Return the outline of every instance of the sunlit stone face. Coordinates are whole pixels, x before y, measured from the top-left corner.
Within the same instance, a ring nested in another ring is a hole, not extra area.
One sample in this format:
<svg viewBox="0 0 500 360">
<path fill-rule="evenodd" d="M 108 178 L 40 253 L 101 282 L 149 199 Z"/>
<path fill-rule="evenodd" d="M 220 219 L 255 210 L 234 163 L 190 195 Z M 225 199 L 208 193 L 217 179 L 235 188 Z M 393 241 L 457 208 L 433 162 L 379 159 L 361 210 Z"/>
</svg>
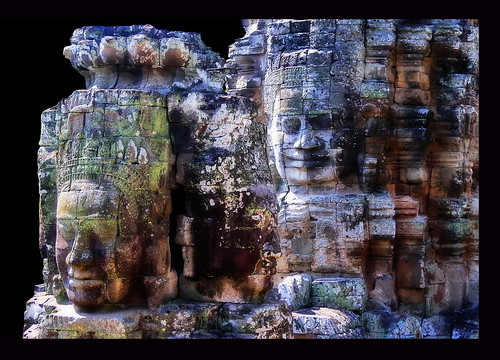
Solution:
<svg viewBox="0 0 500 360">
<path fill-rule="evenodd" d="M 56 252 L 57 265 L 70 301 L 81 307 L 91 307 L 98 306 L 108 303 L 119 303 L 128 296 L 135 296 L 137 291 L 136 286 L 140 272 L 142 248 L 138 242 L 119 233 L 119 191 L 110 186 L 105 189 L 87 181 L 81 181 L 72 184 L 71 190 L 59 193 L 57 208 L 57 229 Z"/>
<path fill-rule="evenodd" d="M 308 184 L 329 184 L 333 185 L 339 182 L 343 177 L 356 170 L 358 147 L 358 142 L 355 131 L 348 125 L 343 124 L 338 114 L 328 114 L 300 115 L 274 115 L 270 128 L 270 133 L 277 169 L 281 177 L 286 179 L 288 183 L 293 185 Z"/>
</svg>

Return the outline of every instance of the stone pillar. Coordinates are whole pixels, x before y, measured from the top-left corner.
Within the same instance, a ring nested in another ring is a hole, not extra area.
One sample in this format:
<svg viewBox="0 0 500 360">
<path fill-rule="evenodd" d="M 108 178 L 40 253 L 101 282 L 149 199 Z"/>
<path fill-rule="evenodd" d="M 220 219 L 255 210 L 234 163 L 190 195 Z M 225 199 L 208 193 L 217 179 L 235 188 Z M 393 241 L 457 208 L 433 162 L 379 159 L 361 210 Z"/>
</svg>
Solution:
<svg viewBox="0 0 500 360">
<path fill-rule="evenodd" d="M 396 37 L 394 19 L 368 19 L 366 23 L 365 36 L 365 66 L 363 80 L 360 87 L 361 103 L 360 114 L 364 122 L 363 126 L 364 130 L 363 159 L 359 170 L 361 181 L 361 186 L 364 191 L 370 193 L 367 197 L 368 202 L 367 221 L 369 242 L 364 273 L 370 297 L 388 306 L 395 306 L 395 293 L 393 267 L 393 252 L 395 231 L 394 212 L 394 204 L 388 192 L 393 190 L 390 185 L 391 178 L 388 163 L 388 149 L 390 145 L 390 124 L 393 115 L 391 105 L 394 94 L 394 53 Z"/>
<path fill-rule="evenodd" d="M 432 59 L 433 67 L 430 78 L 432 101 L 436 116 L 431 126 L 433 142 L 429 158 L 429 166 L 432 170 L 429 197 L 430 234 L 435 255 L 436 267 L 429 273 L 433 281 L 429 297 L 430 311 L 459 309 L 471 303 L 477 303 L 477 296 L 470 297 L 469 288 L 477 288 L 477 222 L 477 209 L 478 189 L 477 182 L 478 116 L 477 79 L 478 73 L 477 50 L 477 28 L 467 20 L 443 22 L 434 27 L 432 47 Z"/>
<path fill-rule="evenodd" d="M 57 151 L 57 126 L 60 122 L 60 116 L 55 107 L 44 111 L 41 117 L 41 133 L 37 158 L 38 166 L 39 202 L 39 245 L 43 263 L 43 276 L 44 284 L 49 294 L 53 293 L 54 278 L 58 273 L 55 257 L 56 223 L 57 183 L 56 161 Z M 62 288 L 56 284 L 55 289 L 56 293 Z"/>
<path fill-rule="evenodd" d="M 184 263 L 183 275 L 180 285 L 180 297 L 192 300 L 232 302 L 259 302 L 264 300 L 267 292 L 272 286 L 272 276 L 275 271 L 275 258 L 279 256 L 279 246 L 276 233 L 276 198 L 267 161 L 265 141 L 265 125 L 257 121 L 256 105 L 246 97 L 197 92 L 171 92 L 166 99 L 169 105 L 168 115 L 172 124 L 174 137 L 173 147 L 178 156 L 176 182 L 184 188 L 185 213 L 178 214 L 176 244 L 181 245 Z"/>
<path fill-rule="evenodd" d="M 396 223 L 394 219 L 395 209 L 395 202 L 389 194 L 381 195 L 368 195 L 368 206 L 367 219 L 369 238 L 369 244 L 366 263 L 364 271 L 365 279 L 369 293 L 369 297 L 378 301 L 390 307 L 396 306 L 394 266 L 394 241 L 396 233 Z"/>
<path fill-rule="evenodd" d="M 425 314 L 424 310 L 426 281 L 424 272 L 426 260 L 426 246 L 428 242 L 428 220 L 426 216 L 419 215 L 419 202 L 408 196 L 398 196 L 394 197 L 396 217 L 396 240 L 395 249 L 396 259 L 395 263 L 397 294 L 400 301 L 400 309 L 404 309 L 416 315 L 423 317 Z"/>
<path fill-rule="evenodd" d="M 400 24 L 397 29 L 395 90 L 393 111 L 394 117 L 393 137 L 395 149 L 396 167 L 393 172 L 395 187 L 396 236 L 394 252 L 397 294 L 400 307 L 420 316 L 424 315 L 425 293 L 425 283 L 424 270 L 426 255 L 427 221 L 426 214 L 426 196 L 429 185 L 429 174 L 426 165 L 426 158 L 430 141 L 430 133 L 428 129 L 428 121 L 434 115 L 430 109 L 429 75 L 429 64 L 430 44 L 432 29 L 428 25 L 412 24 Z"/>
</svg>

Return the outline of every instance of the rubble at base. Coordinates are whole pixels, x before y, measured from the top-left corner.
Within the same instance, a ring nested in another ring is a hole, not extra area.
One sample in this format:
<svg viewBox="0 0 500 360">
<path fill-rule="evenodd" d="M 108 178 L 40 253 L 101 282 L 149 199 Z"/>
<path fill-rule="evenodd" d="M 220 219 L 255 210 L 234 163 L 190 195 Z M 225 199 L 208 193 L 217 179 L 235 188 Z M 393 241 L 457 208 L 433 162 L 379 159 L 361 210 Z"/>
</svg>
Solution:
<svg viewBox="0 0 500 360">
<path fill-rule="evenodd" d="M 199 302 L 178 300 L 161 306 L 158 310 L 150 310 L 143 308 L 115 309 L 116 310 L 105 309 L 92 313 L 77 312 L 71 303 L 59 304 L 52 295 L 48 295 L 44 292 L 40 292 L 28 301 L 25 319 L 24 339 L 186 339 L 286 339 L 291 337 L 292 313 L 283 302 L 266 302 L 259 304 L 243 304 Z"/>
<path fill-rule="evenodd" d="M 349 309 L 336 306 L 330 302 L 328 306 L 313 306 L 318 301 L 316 296 L 311 296 L 308 300 L 303 298 L 302 294 L 314 294 L 319 292 L 314 287 L 330 286 L 330 294 L 336 293 L 336 300 L 342 304 L 353 304 L 348 300 L 353 298 L 352 293 L 339 291 L 341 287 L 345 289 L 359 289 L 360 279 L 323 278 L 312 281 L 312 277 L 307 274 L 296 274 L 284 278 L 277 289 L 283 301 L 296 309 L 292 312 L 293 318 L 293 337 L 301 339 L 305 338 L 310 339 L 479 339 L 479 318 L 478 307 L 474 307 L 441 315 L 435 315 L 428 317 L 421 317 L 403 312 L 393 311 L 382 304 L 374 302 L 366 302 L 366 308 Z M 302 301 L 300 307 L 294 306 L 300 296 Z M 362 297 L 363 293 L 356 293 Z"/>
</svg>

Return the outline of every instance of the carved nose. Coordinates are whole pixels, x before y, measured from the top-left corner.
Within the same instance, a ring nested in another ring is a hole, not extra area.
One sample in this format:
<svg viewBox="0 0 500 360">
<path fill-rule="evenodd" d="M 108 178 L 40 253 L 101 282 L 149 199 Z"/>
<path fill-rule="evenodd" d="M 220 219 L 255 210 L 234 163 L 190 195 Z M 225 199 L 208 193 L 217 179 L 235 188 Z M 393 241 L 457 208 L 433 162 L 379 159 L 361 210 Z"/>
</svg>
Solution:
<svg viewBox="0 0 500 360">
<path fill-rule="evenodd" d="M 77 234 L 74 241 L 72 248 L 66 259 L 68 265 L 73 268 L 82 269 L 88 267 L 92 265 L 94 261 L 94 257 L 90 247 L 89 241 L 90 240 L 80 234 Z"/>
<path fill-rule="evenodd" d="M 303 149 L 307 150 L 319 148 L 321 147 L 321 143 L 313 136 L 310 130 L 306 129 L 305 129 L 301 131 L 301 133 L 299 139 L 294 143 L 294 147 L 298 149 Z"/>
</svg>

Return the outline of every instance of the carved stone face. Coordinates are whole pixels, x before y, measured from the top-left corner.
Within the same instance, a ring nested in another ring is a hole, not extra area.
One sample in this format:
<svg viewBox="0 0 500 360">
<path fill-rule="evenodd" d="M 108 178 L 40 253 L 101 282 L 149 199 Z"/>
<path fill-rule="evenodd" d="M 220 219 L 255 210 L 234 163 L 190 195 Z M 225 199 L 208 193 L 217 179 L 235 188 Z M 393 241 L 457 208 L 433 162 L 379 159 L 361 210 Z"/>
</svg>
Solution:
<svg viewBox="0 0 500 360">
<path fill-rule="evenodd" d="M 56 256 L 58 268 L 70 301 L 81 307 L 98 306 L 108 303 L 119 303 L 128 296 L 137 296 L 136 284 L 139 280 L 142 250 L 140 243 L 120 234 L 119 217 L 119 191 L 110 186 L 104 189 L 93 183 L 86 181 L 81 181 L 72 184 L 71 190 L 59 193 L 57 208 L 57 225 Z"/>
<path fill-rule="evenodd" d="M 355 131 L 341 123 L 338 115 L 334 116 L 329 114 L 313 115 L 274 115 L 270 128 L 270 134 L 275 156 L 275 161 L 279 175 L 292 185 L 309 184 L 336 184 L 342 178 L 356 169 L 358 145 Z"/>
</svg>

